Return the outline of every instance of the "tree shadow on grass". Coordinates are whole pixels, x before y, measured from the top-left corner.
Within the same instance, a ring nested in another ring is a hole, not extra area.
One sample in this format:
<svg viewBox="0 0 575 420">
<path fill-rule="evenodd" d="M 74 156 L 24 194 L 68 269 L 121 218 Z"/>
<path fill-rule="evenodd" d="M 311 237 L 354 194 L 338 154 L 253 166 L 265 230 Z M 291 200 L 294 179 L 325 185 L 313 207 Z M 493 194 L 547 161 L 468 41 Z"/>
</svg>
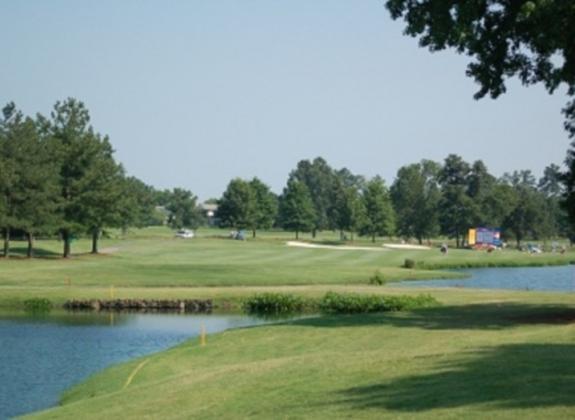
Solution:
<svg viewBox="0 0 575 420">
<path fill-rule="evenodd" d="M 34 248 L 33 254 L 33 258 L 46 259 L 52 259 L 61 258 L 61 252 L 57 252 L 41 248 Z M 27 254 L 27 247 L 23 247 L 15 246 L 16 247 L 11 247 L 10 252 L 10 259 L 28 259 Z"/>
<path fill-rule="evenodd" d="M 575 345 L 565 344 L 513 344 L 460 354 L 448 361 L 437 363 L 429 373 L 404 377 L 394 380 L 363 386 L 350 388 L 341 392 L 344 398 L 340 402 L 358 409 L 369 409 L 378 408 L 406 412 L 417 412 L 434 409 L 455 408 L 475 404 L 489 403 L 498 408 L 528 408 L 558 406 L 570 407 L 575 405 Z"/>
<path fill-rule="evenodd" d="M 566 305 L 552 305 L 509 303 L 488 303 L 457 306 L 448 306 L 424 309 L 409 312 L 345 315 L 333 315 L 321 317 L 304 319 L 296 322 L 298 325 L 331 328 L 375 325 L 416 328 L 433 330 L 464 329 L 498 330 L 512 327 L 523 324 L 558 324 L 575 323 L 575 307 Z"/>
</svg>

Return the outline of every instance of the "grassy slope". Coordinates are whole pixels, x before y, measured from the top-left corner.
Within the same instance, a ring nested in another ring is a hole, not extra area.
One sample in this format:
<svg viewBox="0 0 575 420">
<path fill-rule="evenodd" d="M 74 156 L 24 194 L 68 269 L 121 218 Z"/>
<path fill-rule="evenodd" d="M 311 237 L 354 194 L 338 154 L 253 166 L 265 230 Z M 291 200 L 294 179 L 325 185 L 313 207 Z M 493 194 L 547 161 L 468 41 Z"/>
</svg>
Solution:
<svg viewBox="0 0 575 420">
<path fill-rule="evenodd" d="M 116 286 L 119 297 L 160 297 L 195 296 L 199 286 L 249 286 L 256 287 L 286 285 L 365 285 L 377 269 L 389 280 L 429 278 L 454 274 L 399 268 L 407 257 L 437 267 L 477 265 L 565 263 L 574 258 L 572 253 L 562 256 L 555 254 L 530 255 L 513 251 L 500 252 L 491 254 L 461 250 L 451 250 L 449 256 L 444 257 L 435 249 L 427 251 L 389 250 L 380 252 L 293 248 L 285 246 L 286 233 L 263 233 L 260 239 L 244 242 L 206 237 L 213 231 L 203 232 L 204 237 L 191 240 L 175 240 L 169 230 L 156 228 L 143 230 L 126 239 L 111 239 L 103 241 L 101 249 L 118 251 L 106 255 L 94 256 L 83 254 L 66 262 L 56 256 L 61 244 L 54 241 L 39 241 L 44 257 L 32 260 L 17 258 L 0 261 L 0 306 L 16 305 L 23 299 L 34 296 L 50 298 L 57 302 L 70 298 L 108 298 L 110 285 Z M 74 252 L 88 252 L 90 242 L 81 240 L 74 243 Z M 332 236 L 326 235 L 317 240 L 329 240 Z"/>
<path fill-rule="evenodd" d="M 474 292 L 453 290 L 438 292 L 438 297 L 447 304 L 442 308 L 406 313 L 313 318 L 279 325 L 235 330 L 209 337 L 207 347 L 200 347 L 196 341 L 190 341 L 170 350 L 108 369 L 68 392 L 61 407 L 39 413 L 37 418 L 243 418 L 249 416 L 260 418 L 350 418 L 414 417 L 469 418 L 566 418 L 575 416 L 575 324 L 559 322 L 565 317 L 575 319 L 575 297 L 571 294 L 551 294 L 527 292 Z M 143 361 L 147 361 L 126 388 L 126 380 Z"/>
</svg>

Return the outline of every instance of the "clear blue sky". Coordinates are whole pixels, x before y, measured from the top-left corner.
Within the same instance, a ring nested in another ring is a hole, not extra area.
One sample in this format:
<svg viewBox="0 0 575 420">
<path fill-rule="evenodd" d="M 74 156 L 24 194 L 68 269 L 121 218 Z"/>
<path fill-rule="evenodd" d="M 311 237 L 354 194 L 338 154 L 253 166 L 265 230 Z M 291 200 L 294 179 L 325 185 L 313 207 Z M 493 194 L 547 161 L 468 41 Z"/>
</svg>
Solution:
<svg viewBox="0 0 575 420">
<path fill-rule="evenodd" d="M 289 173 L 300 159 L 322 156 L 334 167 L 344 167 L 367 176 L 380 175 L 391 183 L 399 166 L 424 159 L 443 160 L 448 153 L 458 153 L 469 161 L 482 159 L 496 176 L 513 169 L 531 169 L 539 176 L 546 164 L 563 162 L 568 143 L 560 111 L 567 99 L 563 90 L 550 97 L 540 86 L 525 88 L 514 82 L 509 84 L 507 94 L 496 100 L 473 101 L 472 96 L 478 87 L 465 74 L 467 59 L 450 51 L 432 54 L 418 47 L 417 41 L 402 35 L 403 23 L 391 21 L 382 0 L 349 0 L 123 1 L 5 0 L 0 3 L 0 102 L 14 101 L 26 114 L 49 113 L 55 101 L 71 96 L 83 100 L 91 112 L 94 128 L 110 136 L 118 159 L 131 174 L 158 188 L 185 187 L 204 199 L 220 195 L 232 177 L 259 177 L 279 193 Z"/>
</svg>

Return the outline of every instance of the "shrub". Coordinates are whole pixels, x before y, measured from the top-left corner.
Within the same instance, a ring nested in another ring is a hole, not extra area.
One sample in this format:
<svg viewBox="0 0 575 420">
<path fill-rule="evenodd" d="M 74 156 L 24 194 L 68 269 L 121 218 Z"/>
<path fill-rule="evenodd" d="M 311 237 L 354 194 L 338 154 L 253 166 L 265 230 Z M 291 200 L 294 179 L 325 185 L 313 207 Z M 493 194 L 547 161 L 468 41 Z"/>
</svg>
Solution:
<svg viewBox="0 0 575 420">
<path fill-rule="evenodd" d="M 377 270 L 371 278 L 370 276 L 369 283 L 371 284 L 378 285 L 382 285 L 386 283 L 387 281 L 379 270 Z"/>
<path fill-rule="evenodd" d="M 408 258 L 409 259 L 405 259 L 403 267 L 409 269 L 414 269 L 416 266 L 416 261 Z"/>
<path fill-rule="evenodd" d="M 336 314 L 370 313 L 377 312 L 398 311 L 429 307 L 438 305 L 438 302 L 431 295 L 405 296 L 394 296 L 364 295 L 349 293 L 342 294 L 333 292 L 329 292 L 320 300 L 319 307 L 322 312 Z"/>
<path fill-rule="evenodd" d="M 243 308 L 245 312 L 255 314 L 283 314 L 303 311 L 306 307 L 306 300 L 301 297 L 295 295 L 279 293 L 265 293 L 261 294 L 257 294 L 246 299 L 243 304 Z"/>
<path fill-rule="evenodd" d="M 31 312 L 48 312 L 53 308 L 52 302 L 45 298 L 32 298 L 23 301 L 23 305 L 25 310 Z"/>
</svg>

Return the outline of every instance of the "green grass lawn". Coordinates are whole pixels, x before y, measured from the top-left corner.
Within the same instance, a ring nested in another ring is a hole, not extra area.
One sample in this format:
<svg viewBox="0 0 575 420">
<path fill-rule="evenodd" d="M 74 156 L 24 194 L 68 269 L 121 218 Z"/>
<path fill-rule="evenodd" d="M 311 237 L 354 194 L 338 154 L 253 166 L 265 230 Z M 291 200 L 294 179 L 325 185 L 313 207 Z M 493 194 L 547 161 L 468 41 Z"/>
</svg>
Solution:
<svg viewBox="0 0 575 420">
<path fill-rule="evenodd" d="M 74 243 L 75 257 L 67 261 L 57 257 L 61 244 L 54 241 L 39 241 L 42 258 L 0 260 L 0 307 L 18 306 L 25 298 L 46 297 L 56 303 L 73 298 L 109 298 L 112 284 L 115 298 L 211 298 L 237 309 L 239 300 L 256 292 L 277 291 L 320 297 L 325 291 L 397 294 L 429 293 L 442 303 L 441 307 L 410 312 L 349 316 L 322 316 L 267 326 L 232 330 L 209 337 L 204 348 L 195 339 L 169 350 L 107 369 L 67 392 L 60 407 L 36 414 L 41 418 L 418 418 L 567 418 L 575 416 L 575 294 L 459 289 L 410 289 L 368 285 L 369 278 L 378 269 L 387 280 L 449 276 L 443 272 L 400 268 L 406 257 L 424 263 L 424 267 L 443 267 L 560 264 L 575 259 L 573 253 L 532 255 L 510 250 L 492 253 L 452 249 L 447 257 L 436 249 L 421 251 L 387 250 L 382 252 L 292 248 L 285 245 L 292 235 L 274 232 L 261 233 L 257 239 L 242 242 L 221 238 L 227 231 L 206 230 L 193 240 L 176 240 L 168 229 L 151 228 L 101 241 L 104 255 L 88 256 L 89 242 L 82 239 Z M 335 241 L 334 233 L 314 238 L 318 243 Z"/>
<path fill-rule="evenodd" d="M 345 418 L 573 418 L 575 410 L 575 295 L 523 292 L 474 292 L 452 290 L 439 292 L 443 307 L 404 313 L 309 318 L 277 325 L 232 330 L 209 337 L 204 348 L 195 339 L 169 350 L 110 368 L 67 392 L 62 406 L 37 414 L 37 418 Z"/>
<path fill-rule="evenodd" d="M 440 268 L 492 265 L 530 265 L 566 263 L 575 258 L 572 253 L 531 255 L 510 250 L 492 253 L 464 250 L 451 250 L 448 256 L 442 256 L 437 249 L 419 251 L 393 250 L 372 251 L 292 248 L 285 245 L 288 234 L 280 232 L 262 232 L 256 240 L 238 241 L 220 238 L 228 231 L 212 230 L 200 231 L 200 237 L 189 240 L 175 239 L 172 231 L 165 228 L 151 228 L 137 231 L 124 237 L 115 237 L 101 242 L 102 255 L 89 255 L 90 242 L 84 239 L 73 243 L 74 258 L 66 261 L 58 257 L 61 246 L 57 241 L 38 241 L 40 258 L 30 260 L 19 257 L 0 260 L 0 307 L 18 304 L 19 299 L 30 297 L 49 297 L 58 302 L 75 297 L 107 297 L 110 285 L 122 290 L 125 297 L 136 296 L 145 288 L 170 288 L 151 292 L 165 295 L 174 295 L 172 288 L 222 287 L 243 286 L 257 287 L 287 285 L 366 285 L 378 269 L 387 281 L 461 276 L 460 274 L 420 269 L 412 270 L 401 268 L 406 258 L 424 263 L 424 267 Z M 329 233 L 318 237 L 317 241 L 331 240 L 335 234 Z M 14 242 L 17 251 L 21 248 Z M 136 294 L 129 295 L 130 290 Z"/>
</svg>

